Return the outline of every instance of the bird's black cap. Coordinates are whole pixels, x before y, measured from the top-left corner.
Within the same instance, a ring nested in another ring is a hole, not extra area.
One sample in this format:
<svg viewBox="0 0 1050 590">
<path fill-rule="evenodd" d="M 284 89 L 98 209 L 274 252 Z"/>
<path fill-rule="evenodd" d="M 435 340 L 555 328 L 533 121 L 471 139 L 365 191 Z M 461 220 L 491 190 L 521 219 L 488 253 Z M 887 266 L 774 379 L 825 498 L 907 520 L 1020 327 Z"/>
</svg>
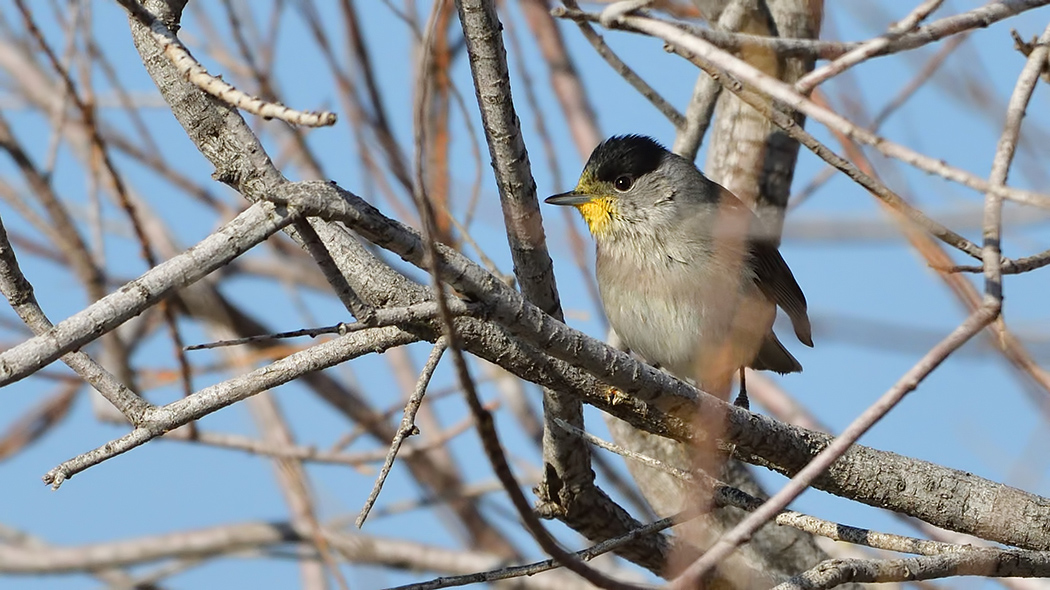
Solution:
<svg viewBox="0 0 1050 590">
<path fill-rule="evenodd" d="M 589 158 L 586 169 L 591 171 L 597 180 L 605 182 L 612 182 L 619 176 L 626 174 L 636 178 L 657 170 L 667 152 L 663 146 L 650 137 L 638 135 L 622 135 L 609 138 L 597 146 Z"/>
</svg>

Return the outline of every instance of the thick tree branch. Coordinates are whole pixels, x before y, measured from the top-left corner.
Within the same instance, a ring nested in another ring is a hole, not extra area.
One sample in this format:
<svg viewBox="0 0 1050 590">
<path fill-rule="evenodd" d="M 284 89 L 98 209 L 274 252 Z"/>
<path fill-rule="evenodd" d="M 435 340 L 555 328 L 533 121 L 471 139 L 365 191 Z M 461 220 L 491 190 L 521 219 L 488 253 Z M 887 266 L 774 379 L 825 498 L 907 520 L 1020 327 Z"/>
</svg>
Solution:
<svg viewBox="0 0 1050 590">
<path fill-rule="evenodd" d="M 774 421 L 701 394 L 692 387 L 548 317 L 517 294 L 458 253 L 439 245 L 443 275 L 454 287 L 468 294 L 484 293 L 491 317 L 520 338 L 534 343 L 560 362 L 545 361 L 544 366 L 560 375 L 518 373 L 522 365 L 503 364 L 511 371 L 546 386 L 571 387 L 584 401 L 645 430 L 691 444 L 711 444 L 703 440 L 704 434 L 644 404 L 660 395 L 672 395 L 695 405 L 697 414 L 727 416 L 726 438 L 758 463 L 792 476 L 830 443 L 831 437 Z M 1050 530 L 1050 500 L 951 469 L 854 444 L 813 486 L 867 504 L 893 509 L 949 529 L 1031 549 L 1050 549 L 1050 534 L 1032 536 L 1032 530 Z M 414 263 L 422 264 L 419 236 L 395 221 L 387 219 L 366 203 L 326 183 L 298 183 L 278 197 L 305 214 L 341 220 L 371 240 Z M 929 493 L 969 498 L 966 502 L 934 506 L 926 502 Z M 582 378 L 571 366 L 586 370 L 622 392 L 611 392 L 594 378 Z M 901 491 L 892 498 L 886 498 L 885 487 Z"/>
<path fill-rule="evenodd" d="M 849 582 L 868 583 L 910 582 L 959 576 L 1008 577 L 1050 577 L 1050 554 L 1045 552 L 1007 551 L 995 549 L 976 549 L 965 552 L 887 560 L 842 559 L 825 562 L 813 569 L 805 572 L 778 586 L 773 590 L 821 590 L 833 588 Z"/>
<path fill-rule="evenodd" d="M 489 0 L 456 0 L 472 70 L 476 94 L 497 183 L 516 276 L 524 298 L 557 320 L 563 319 L 553 272 L 553 265 L 548 253 L 531 169 L 514 106 L 501 30 L 494 3 Z M 625 532 L 609 525 L 608 513 L 618 514 L 612 522 L 633 523 L 631 516 L 595 485 L 588 447 L 576 444 L 553 420 L 564 420 L 577 427 L 583 428 L 582 404 L 579 399 L 563 391 L 545 389 L 543 393 L 544 423 L 543 443 L 544 479 L 536 489 L 543 513 L 559 518 L 592 540 L 600 541 Z M 663 564 L 649 563 L 649 568 L 659 572 Z M 603 505 L 600 510 L 594 510 L 595 504 Z"/>
</svg>

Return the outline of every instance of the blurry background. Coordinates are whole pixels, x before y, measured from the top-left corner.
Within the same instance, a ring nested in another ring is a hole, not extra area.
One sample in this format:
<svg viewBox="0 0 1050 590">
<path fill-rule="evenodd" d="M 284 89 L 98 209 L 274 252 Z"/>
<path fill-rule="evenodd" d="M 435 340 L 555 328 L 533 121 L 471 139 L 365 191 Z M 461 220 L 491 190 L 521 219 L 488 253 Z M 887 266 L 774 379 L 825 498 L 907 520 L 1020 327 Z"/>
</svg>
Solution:
<svg viewBox="0 0 1050 590">
<path fill-rule="evenodd" d="M 179 36 L 206 67 L 239 88 L 302 109 L 333 109 L 341 118 L 335 127 L 304 131 L 246 115 L 280 170 L 291 179 L 331 178 L 392 216 L 419 227 L 411 200 L 374 125 L 380 103 L 400 157 L 411 162 L 416 36 L 431 2 L 190 1 Z M 50 491 L 39 478 L 57 464 L 126 433 L 127 427 L 65 366 L 58 363 L 0 392 L 0 542 L 82 546 L 255 521 L 287 521 L 289 509 L 271 458 L 213 444 L 163 439 L 103 463 Z M 967 315 L 959 299 L 913 249 L 873 197 L 802 148 L 781 250 L 809 299 L 816 348 L 787 344 L 806 368 L 803 374 L 773 379 L 833 434 L 871 403 Z M 25 1 L 30 17 L 97 115 L 112 160 L 151 225 L 151 240 L 185 250 L 247 206 L 240 196 L 210 178 L 211 168 L 172 117 L 132 47 L 125 11 L 112 1 Z M 1013 27 L 1025 40 L 1042 33 L 1050 14 L 1044 7 L 949 40 L 866 62 L 820 87 L 832 109 L 866 127 L 878 119 L 881 135 L 981 176 L 988 175 L 1010 93 L 1025 60 L 1009 34 Z M 959 351 L 862 440 L 864 444 L 964 470 L 1041 495 L 1050 494 L 1047 422 L 1050 397 L 1035 377 L 1017 369 L 983 335 Z M 85 148 L 81 119 L 14 1 L 0 2 L 0 116 L 79 231 L 110 292 L 149 268 L 99 164 Z M 431 122 L 448 140 L 431 152 L 430 194 L 444 202 L 459 226 L 443 220 L 446 236 L 477 261 L 473 240 L 500 272 L 513 273 L 458 20 L 453 9 L 443 40 L 449 61 L 431 109 Z M 297 382 L 271 392 L 298 445 L 338 450 L 355 465 L 304 462 L 318 519 L 352 524 L 372 485 L 390 440 L 372 438 Z M 274 332 L 350 320 L 316 270 L 286 237 L 278 234 L 215 276 L 221 294 Z M 570 189 L 584 163 L 549 86 L 548 70 L 517 0 L 500 2 L 515 98 L 540 196 Z M 0 156 L 0 216 L 45 312 L 56 323 L 94 300 L 59 246 L 54 216 L 10 150 Z M 485 461 L 446 360 L 437 371 L 411 446 L 444 446 L 450 460 L 488 519 L 529 559 L 543 556 L 524 532 Z M 151 563 L 127 568 L 130 578 L 158 579 L 164 588 L 295 587 L 302 583 L 294 548 L 268 547 L 239 550 L 210 559 Z M 360 535 L 452 549 L 463 548 L 460 525 L 399 461 Z M 644 133 L 670 145 L 673 126 L 603 61 L 569 21 L 558 22 L 605 134 Z M 606 328 L 593 286 L 593 246 L 579 217 L 544 205 L 544 222 L 568 324 L 604 339 Z M 474 365 L 484 399 L 498 405 L 497 426 L 523 486 L 538 482 L 540 463 L 535 434 L 539 389 L 478 360 Z M 885 182 L 932 217 L 979 244 L 982 195 L 869 151 L 865 152 Z M 341 365 L 327 372 L 394 423 L 431 346 L 422 343 Z M 154 309 L 120 331 L 130 344 L 127 364 L 140 391 L 154 404 L 178 399 L 185 390 L 172 340 L 161 315 Z M 1045 270 L 1006 277 L 1004 319 L 1038 366 L 1050 364 L 1050 274 Z M 649 37 L 602 31 L 612 48 L 671 103 L 684 110 L 698 71 Z M 1040 82 L 1023 124 L 1021 145 L 1009 182 L 1019 188 L 1050 193 L 1050 92 Z M 911 3 L 827 2 L 821 39 L 862 40 L 878 35 L 912 9 Z M 824 518 L 883 531 L 919 534 L 893 515 L 810 490 L 792 508 Z M 1050 248 L 1050 211 L 1006 202 L 1003 254 L 1016 258 Z M 428 579 L 442 572 L 408 572 L 397 564 L 343 565 L 350 587 L 375 588 Z M 26 576 L 0 573 L 0 587 L 20 590 L 101 588 L 111 583 L 85 573 Z M 259 420 L 249 404 L 237 404 L 199 421 L 199 432 L 258 438 Z M 194 390 L 251 369 L 210 350 L 186 352 Z M 5 303 L 0 312 L 0 347 L 26 340 L 28 331 Z M 288 339 L 239 361 L 257 366 L 312 342 Z M 192 318 L 180 317 L 177 327 L 186 345 L 217 339 Z M 374 66 L 375 89 L 366 85 L 354 29 Z M 930 19 L 974 9 L 980 2 L 947 1 Z M 572 548 L 587 543 L 561 524 L 548 524 Z M 598 411 L 587 407 L 587 428 L 608 439 Z M 841 153 L 839 143 L 818 123 L 806 128 Z M 615 474 L 629 482 L 618 456 L 601 457 Z M 986 582 L 967 578 L 947 581 L 952 588 L 981 588 Z M 606 470 L 597 469 L 604 488 L 622 498 Z M 783 478 L 760 470 L 760 478 L 774 491 Z M 620 560 L 640 580 L 649 574 Z M 111 362 L 97 343 L 87 350 Z"/>
</svg>

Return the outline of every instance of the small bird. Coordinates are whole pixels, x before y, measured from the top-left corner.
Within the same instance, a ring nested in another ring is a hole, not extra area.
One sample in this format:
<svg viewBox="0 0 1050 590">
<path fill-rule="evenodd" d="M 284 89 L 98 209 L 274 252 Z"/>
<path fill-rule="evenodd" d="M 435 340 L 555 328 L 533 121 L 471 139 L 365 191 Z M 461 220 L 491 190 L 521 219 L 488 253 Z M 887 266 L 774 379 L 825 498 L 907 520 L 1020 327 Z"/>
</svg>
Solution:
<svg viewBox="0 0 1050 590">
<path fill-rule="evenodd" d="M 545 203 L 577 207 L 596 241 L 596 276 L 603 305 L 611 326 L 630 349 L 680 378 L 693 379 L 699 388 L 728 400 L 734 374 L 746 367 L 783 373 L 800 372 L 803 368 L 771 331 L 778 305 L 788 314 L 798 339 L 808 346 L 813 346 L 805 296 L 774 243 L 758 234 L 757 219 L 751 210 L 731 192 L 704 176 L 690 161 L 672 153 L 651 138 L 637 135 L 614 136 L 595 147 L 574 190 L 547 198 Z M 742 403 L 746 408 L 746 393 L 741 383 Z"/>
</svg>

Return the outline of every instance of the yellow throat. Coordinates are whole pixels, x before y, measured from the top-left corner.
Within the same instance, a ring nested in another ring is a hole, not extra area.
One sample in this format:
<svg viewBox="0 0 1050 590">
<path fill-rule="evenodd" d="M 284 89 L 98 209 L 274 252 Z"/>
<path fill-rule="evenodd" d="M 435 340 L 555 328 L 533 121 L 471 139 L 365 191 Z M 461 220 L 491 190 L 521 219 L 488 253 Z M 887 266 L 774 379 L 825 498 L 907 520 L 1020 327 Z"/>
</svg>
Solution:
<svg viewBox="0 0 1050 590">
<path fill-rule="evenodd" d="M 605 234 L 609 230 L 616 212 L 612 198 L 598 195 L 585 202 L 575 206 L 587 224 L 591 233 L 596 236 Z M 575 189 L 579 193 L 587 194 L 589 191 L 584 190 L 584 181 Z"/>
</svg>

